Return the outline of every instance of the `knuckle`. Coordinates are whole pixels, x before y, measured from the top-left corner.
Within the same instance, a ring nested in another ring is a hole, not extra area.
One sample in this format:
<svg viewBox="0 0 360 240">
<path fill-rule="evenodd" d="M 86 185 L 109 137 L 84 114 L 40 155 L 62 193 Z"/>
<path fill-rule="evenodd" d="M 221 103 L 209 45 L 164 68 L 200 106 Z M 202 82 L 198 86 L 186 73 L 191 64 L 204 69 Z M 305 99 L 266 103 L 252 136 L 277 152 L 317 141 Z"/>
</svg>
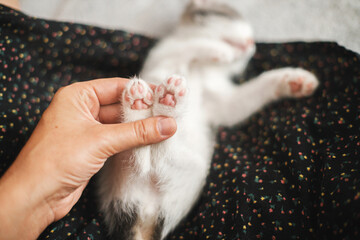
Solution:
<svg viewBox="0 0 360 240">
<path fill-rule="evenodd" d="M 149 137 L 149 133 L 145 124 L 144 121 L 136 121 L 138 122 L 134 122 L 134 127 L 135 135 L 140 144 L 144 145 L 148 143 Z"/>
<path fill-rule="evenodd" d="M 60 96 L 64 95 L 66 91 L 67 93 L 68 89 L 68 86 L 64 86 L 64 87 L 59 88 L 56 92 L 54 96 L 54 98 L 58 98 Z"/>
<path fill-rule="evenodd" d="M 79 101 L 88 104 L 95 102 L 97 102 L 96 94 L 94 94 L 94 92 L 91 87 L 91 85 L 87 84 L 84 82 L 78 82 L 74 83 L 65 87 L 64 88 L 63 93 L 64 91 L 64 94 L 70 95 L 79 99 Z"/>
<path fill-rule="evenodd" d="M 82 83 L 72 83 L 72 84 L 65 86 L 62 87 L 58 89 L 55 95 L 57 97 L 63 97 L 61 96 L 71 94 L 78 89 L 82 89 L 81 88 L 79 85 Z"/>
<path fill-rule="evenodd" d="M 92 92 L 91 91 L 90 92 L 88 88 L 80 87 L 76 89 L 77 95 L 78 95 L 80 100 L 86 102 L 89 100 L 90 96 L 92 96 Z"/>
</svg>

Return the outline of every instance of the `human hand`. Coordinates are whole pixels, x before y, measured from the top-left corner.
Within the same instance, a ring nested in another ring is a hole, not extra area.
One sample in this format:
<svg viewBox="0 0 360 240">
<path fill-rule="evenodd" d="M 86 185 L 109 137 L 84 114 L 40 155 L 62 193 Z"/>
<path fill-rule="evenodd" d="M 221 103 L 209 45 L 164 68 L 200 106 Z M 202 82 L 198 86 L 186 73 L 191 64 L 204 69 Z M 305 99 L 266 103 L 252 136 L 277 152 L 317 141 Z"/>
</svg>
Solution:
<svg viewBox="0 0 360 240">
<path fill-rule="evenodd" d="M 66 215 L 78 200 L 91 177 L 100 170 L 107 158 L 115 154 L 135 147 L 159 142 L 168 138 L 176 132 L 176 124 L 173 119 L 164 117 L 155 117 L 135 122 L 118 124 L 120 113 L 120 95 L 128 80 L 116 78 L 111 78 L 73 84 L 63 88 L 57 92 L 48 108 L 44 113 L 35 130 L 15 161 L 5 174 L 0 180 L 0 205 L 2 209 L 0 213 L 0 239 L 35 239 L 44 229 L 48 224 L 61 218 Z"/>
</svg>

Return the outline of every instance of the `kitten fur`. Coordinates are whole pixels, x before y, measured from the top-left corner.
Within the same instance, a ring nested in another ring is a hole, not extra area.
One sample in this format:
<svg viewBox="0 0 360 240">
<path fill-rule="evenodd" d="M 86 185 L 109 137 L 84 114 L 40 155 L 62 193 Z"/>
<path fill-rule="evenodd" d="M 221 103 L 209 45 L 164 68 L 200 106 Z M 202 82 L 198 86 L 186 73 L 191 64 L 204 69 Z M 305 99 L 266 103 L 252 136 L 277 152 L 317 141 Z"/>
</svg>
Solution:
<svg viewBox="0 0 360 240">
<path fill-rule="evenodd" d="M 298 68 L 284 68 L 268 71 L 240 85 L 236 85 L 231 81 L 231 77 L 242 72 L 255 52 L 252 27 L 236 11 L 223 3 L 212 0 L 193 0 L 187 6 L 179 24 L 170 35 L 161 40 L 150 52 L 140 74 L 141 79 L 135 78 L 130 81 L 122 96 L 123 121 L 128 122 L 160 115 L 174 117 L 179 128 L 173 137 L 161 143 L 143 147 L 115 155 L 107 161 L 99 175 L 98 184 L 98 193 L 100 200 L 100 208 L 112 239 L 145 240 L 153 240 L 164 239 L 167 235 L 189 211 L 199 197 L 209 170 L 213 144 L 212 128 L 221 125 L 230 126 L 244 120 L 270 102 L 286 97 L 302 97 L 311 95 L 318 85 L 316 77 L 308 71 Z M 153 91 L 147 83 L 156 84 L 157 88 Z"/>
</svg>

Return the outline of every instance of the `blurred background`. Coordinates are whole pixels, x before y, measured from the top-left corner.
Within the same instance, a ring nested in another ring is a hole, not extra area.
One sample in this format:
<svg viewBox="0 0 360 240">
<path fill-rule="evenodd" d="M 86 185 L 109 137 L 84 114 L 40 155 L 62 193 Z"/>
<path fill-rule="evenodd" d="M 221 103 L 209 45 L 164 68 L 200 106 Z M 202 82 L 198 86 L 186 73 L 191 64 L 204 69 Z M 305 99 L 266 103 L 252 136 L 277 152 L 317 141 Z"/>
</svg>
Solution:
<svg viewBox="0 0 360 240">
<path fill-rule="evenodd" d="M 272 0 L 222 0 L 240 11 L 243 15 L 254 27 L 256 40 L 262 42 L 307 41 L 335 41 L 349 49 L 360 53 L 360 0 Z M 171 30 L 178 20 L 182 11 L 188 0 L 50 0 L 20 0 L 21 8 L 28 14 L 39 17 L 56 20 L 67 21 L 89 24 L 107 28 L 112 28 L 125 30 L 143 34 L 154 37 L 161 37 Z"/>
</svg>

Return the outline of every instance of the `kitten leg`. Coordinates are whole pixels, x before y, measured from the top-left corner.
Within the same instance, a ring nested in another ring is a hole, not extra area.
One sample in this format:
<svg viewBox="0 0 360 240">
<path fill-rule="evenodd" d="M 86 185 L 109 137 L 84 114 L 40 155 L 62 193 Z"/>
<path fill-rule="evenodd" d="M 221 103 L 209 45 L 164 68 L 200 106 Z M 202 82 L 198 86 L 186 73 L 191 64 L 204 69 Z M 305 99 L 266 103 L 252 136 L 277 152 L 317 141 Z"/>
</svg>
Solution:
<svg viewBox="0 0 360 240">
<path fill-rule="evenodd" d="M 152 183 L 150 179 L 151 162 L 150 161 L 150 146 L 143 146 L 135 149 L 120 153 L 108 159 L 99 175 L 98 188 L 101 210 L 104 214 L 104 218 L 109 230 L 109 235 L 114 239 L 135 240 L 152 239 L 148 236 L 148 229 L 152 229 L 152 222 L 147 220 L 157 213 L 158 203 L 157 197 L 154 192 Z M 153 92 L 149 86 L 141 79 L 133 78 L 127 85 L 122 95 L 122 109 L 124 121 L 129 122 L 146 118 L 152 115 Z"/>
<path fill-rule="evenodd" d="M 123 93 L 122 98 L 122 102 L 124 122 L 129 122 L 147 118 L 152 116 L 152 109 L 151 109 L 153 102 L 153 92 L 146 82 L 140 79 L 134 78 L 127 84 L 126 88 Z M 133 150 L 133 155 L 132 157 L 139 171 L 138 173 L 142 175 L 146 175 L 150 170 L 151 166 L 150 159 L 150 146 L 143 146 L 145 147 L 140 147 Z"/>
<path fill-rule="evenodd" d="M 208 91 L 209 99 L 205 104 L 209 114 L 210 121 L 215 125 L 233 125 L 242 121 L 259 110 L 265 105 L 273 101 L 275 101 L 285 97 L 297 98 L 309 96 L 315 91 L 319 83 L 316 77 L 308 71 L 298 68 L 291 68 L 289 67 L 268 71 L 249 81 L 238 86 L 233 85 L 229 85 L 222 89 Z"/>
<path fill-rule="evenodd" d="M 189 211 L 198 197 L 200 193 L 206 178 L 211 154 L 211 147 L 207 146 L 209 137 L 206 133 L 205 126 L 195 114 L 190 114 L 190 110 L 194 108 L 194 102 L 189 102 L 188 96 L 189 92 L 186 87 L 186 83 L 185 79 L 176 75 L 172 75 L 159 85 L 155 91 L 153 110 L 153 115 L 162 115 L 174 117 L 178 125 L 178 129 L 175 135 L 166 141 L 151 146 L 151 153 L 154 170 L 158 183 L 159 192 L 161 196 L 160 205 L 160 213 L 163 219 L 163 223 L 161 235 L 161 240 L 170 232 Z M 202 112 L 195 109 L 194 112 Z"/>
<path fill-rule="evenodd" d="M 161 185 L 162 197 L 160 207 L 162 216 L 164 217 L 164 221 L 162 235 L 163 238 L 178 225 L 178 224 L 188 213 L 198 199 L 201 193 L 206 180 L 206 178 L 210 164 L 211 156 L 203 155 L 197 151 L 191 148 L 190 144 L 179 145 L 180 143 L 176 146 L 178 151 L 174 151 L 171 161 L 166 168 L 166 173 L 162 180 L 163 184 Z"/>
<path fill-rule="evenodd" d="M 169 139 L 161 143 L 153 145 L 151 148 L 152 156 L 152 160 L 156 177 L 159 183 L 157 184 L 160 190 L 161 197 L 160 208 L 161 209 L 160 213 L 163 220 L 161 227 L 158 234 L 162 240 L 165 236 L 164 233 L 167 233 L 170 226 L 169 221 L 169 215 L 170 211 L 164 211 L 164 199 L 169 193 L 168 189 L 165 186 L 171 182 L 180 183 L 182 182 L 181 178 L 173 179 L 177 172 L 182 172 L 178 167 L 178 171 L 174 171 L 171 165 L 182 165 L 176 160 L 182 155 L 177 153 L 177 148 L 183 148 L 183 143 L 182 139 L 184 120 L 183 116 L 187 103 L 187 92 L 185 79 L 177 75 L 173 75 L 169 77 L 155 89 L 154 97 L 153 116 L 160 115 L 172 117 L 176 119 L 178 128 L 176 134 Z M 177 206 L 182 203 L 176 202 L 171 202 Z"/>
<path fill-rule="evenodd" d="M 151 150 L 150 145 L 132 150 L 134 159 L 137 164 L 137 168 L 141 169 L 133 179 L 134 185 L 128 187 L 129 195 L 133 194 L 136 195 L 137 202 L 138 216 L 134 226 L 134 239 L 139 240 L 160 240 L 162 225 L 162 220 L 159 216 L 158 210 L 159 208 L 158 191 L 153 179 L 151 158 Z M 125 119 L 132 121 L 147 117 L 152 116 L 153 93 L 149 86 L 144 81 L 136 79 L 134 83 L 130 83 L 123 95 L 123 102 L 128 105 L 124 107 L 124 114 Z M 164 99 L 158 100 L 169 104 L 173 104 L 172 99 L 165 95 Z"/>
</svg>

